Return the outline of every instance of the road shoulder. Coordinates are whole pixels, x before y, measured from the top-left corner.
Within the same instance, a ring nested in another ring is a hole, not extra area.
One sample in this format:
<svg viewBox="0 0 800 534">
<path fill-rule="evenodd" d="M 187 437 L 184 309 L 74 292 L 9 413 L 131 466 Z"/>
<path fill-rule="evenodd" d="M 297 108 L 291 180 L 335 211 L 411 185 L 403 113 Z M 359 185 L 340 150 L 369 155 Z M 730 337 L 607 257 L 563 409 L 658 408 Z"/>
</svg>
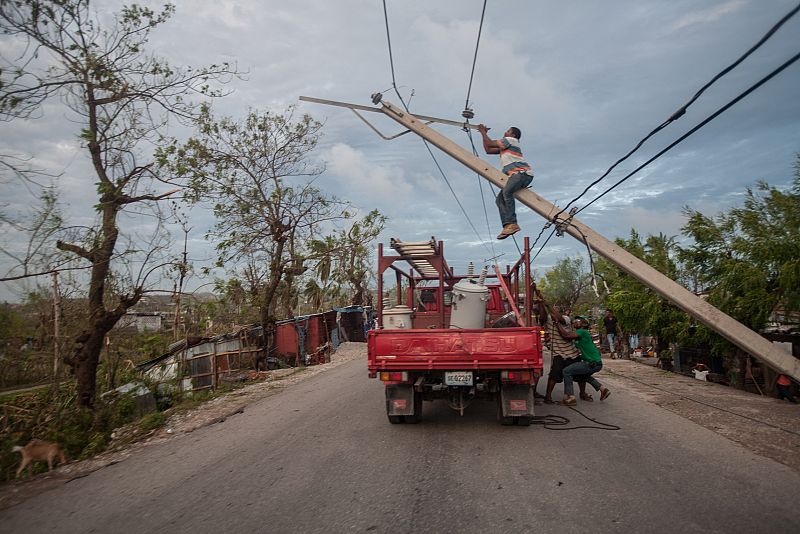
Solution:
<svg viewBox="0 0 800 534">
<path fill-rule="evenodd" d="M 644 400 L 668 410 L 733 441 L 753 452 L 776 461 L 800 473 L 800 406 L 774 398 L 760 396 L 722 385 L 701 381 L 628 360 L 604 360 L 602 376 Z"/>
</svg>

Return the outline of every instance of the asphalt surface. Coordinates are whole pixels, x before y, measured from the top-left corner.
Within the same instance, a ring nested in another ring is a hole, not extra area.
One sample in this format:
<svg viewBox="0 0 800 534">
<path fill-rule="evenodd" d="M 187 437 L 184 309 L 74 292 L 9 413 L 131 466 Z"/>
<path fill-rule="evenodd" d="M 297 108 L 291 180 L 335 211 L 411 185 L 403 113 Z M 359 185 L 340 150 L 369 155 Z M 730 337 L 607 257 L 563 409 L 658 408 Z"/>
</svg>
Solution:
<svg viewBox="0 0 800 534">
<path fill-rule="evenodd" d="M 470 532 L 726 532 L 800 532 L 800 514 L 797 504 L 800 474 L 785 465 L 759 455 L 683 417 L 651 403 L 612 378 L 613 394 L 606 402 L 582 403 L 578 408 L 592 419 L 619 426 L 620 430 L 549 430 L 540 426 L 506 428 L 496 423 L 494 405 L 475 402 L 462 417 L 439 402 L 425 404 L 422 425 L 390 425 L 385 416 L 381 383 L 367 378 L 364 360 L 346 362 L 251 405 L 224 421 L 136 451 L 126 460 L 60 486 L 0 512 L 1 532 Z M 541 405 L 538 413 L 567 416 L 573 425 L 593 424 L 566 407 Z"/>
</svg>

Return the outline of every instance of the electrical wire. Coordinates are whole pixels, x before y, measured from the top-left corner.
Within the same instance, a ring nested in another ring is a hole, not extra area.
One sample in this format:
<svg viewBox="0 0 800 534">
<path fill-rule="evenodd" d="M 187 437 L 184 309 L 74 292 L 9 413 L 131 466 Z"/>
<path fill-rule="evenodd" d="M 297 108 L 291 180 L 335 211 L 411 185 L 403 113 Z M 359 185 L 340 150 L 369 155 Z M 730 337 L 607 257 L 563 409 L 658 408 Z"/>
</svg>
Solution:
<svg viewBox="0 0 800 534">
<path fill-rule="evenodd" d="M 753 92 L 765 83 L 800 59 L 800 51 L 798 53 L 767 75 L 722 107 L 702 121 L 686 133 L 638 167 L 604 191 L 577 211 L 576 214 L 584 210 L 638 172 L 702 128 L 721 114 Z"/>
<path fill-rule="evenodd" d="M 765 83 L 800 59 L 800 51 L 770 73 L 716 111 L 679 138 L 601 193 L 581 208 L 575 211 L 576 214 L 580 213 L 644 168 L 664 154 L 679 144 L 702 128 L 721 114 L 746 97 Z M 531 261 L 537 257 L 550 239 L 555 231 L 554 229 Z M 563 209 L 552 219 L 555 220 L 565 210 Z M 543 232 L 547 227 L 548 222 L 543 228 Z"/>
<path fill-rule="evenodd" d="M 685 114 L 688 108 L 709 88 L 721 78 L 740 64 L 774 35 L 780 27 L 800 11 L 800 3 L 767 31 L 765 35 L 735 61 L 716 75 L 698 90 L 687 103 L 682 106 L 666 120 L 654 129 L 635 145 L 626 155 L 619 159 L 600 176 L 585 188 L 579 195 L 574 198 L 554 216 L 554 220 L 581 198 L 594 186 L 608 176 L 610 172 L 636 152 L 642 145 L 654 135 Z"/>
<path fill-rule="evenodd" d="M 482 30 L 486 8 L 487 0 L 484 0 L 478 34 L 475 49 L 472 66 L 468 88 L 467 92 L 465 105 L 465 109 L 469 108 L 469 100 L 471 92 L 475 69 Z"/>
<path fill-rule="evenodd" d="M 491 227 L 490 225 L 483 187 L 483 179 L 480 174 L 476 173 L 478 183 L 480 192 L 487 230 L 487 234 L 491 239 Z M 478 158 L 478 153 L 473 139 L 471 131 L 469 128 L 465 128 L 468 137 L 472 148 L 473 154 Z M 491 246 L 491 253 L 493 258 L 497 257 L 493 241 L 490 240 Z M 490 191 L 494 194 L 493 189 L 493 184 L 489 182 Z"/>
<path fill-rule="evenodd" d="M 769 423 L 763 420 L 746 415 L 724 408 L 690 397 L 657 386 L 651 383 L 645 382 L 636 378 L 604 369 L 608 373 L 624 379 L 635 381 L 643 385 L 678 397 L 699 404 L 755 422 L 792 434 L 800 436 L 800 433 L 780 426 Z"/>
<path fill-rule="evenodd" d="M 602 422 L 590 417 L 574 407 L 569 408 L 583 417 L 599 426 L 583 425 L 573 426 L 575 427 L 559 428 L 559 427 L 567 425 L 571 422 L 567 417 L 550 414 L 542 416 L 533 416 L 531 423 L 540 425 L 549 430 L 570 430 L 583 429 L 606 430 L 619 431 L 622 427 L 608 423 Z"/>
<path fill-rule="evenodd" d="M 533 262 L 538 256 L 542 251 L 548 243 L 555 233 L 556 229 L 554 228 L 553 228 L 550 234 L 545 241 L 541 246 L 535 255 L 531 258 L 531 262 Z"/>
<path fill-rule="evenodd" d="M 472 229 L 485 248 L 490 249 L 486 246 L 486 242 L 483 240 L 454 190 L 450 182 L 426 140 L 422 140 L 435 165 Z M 392 86 L 406 111 L 410 112 L 407 104 L 400 94 L 397 88 L 392 49 L 386 0 L 382 0 L 385 22 L 388 49 L 392 79 Z"/>
</svg>

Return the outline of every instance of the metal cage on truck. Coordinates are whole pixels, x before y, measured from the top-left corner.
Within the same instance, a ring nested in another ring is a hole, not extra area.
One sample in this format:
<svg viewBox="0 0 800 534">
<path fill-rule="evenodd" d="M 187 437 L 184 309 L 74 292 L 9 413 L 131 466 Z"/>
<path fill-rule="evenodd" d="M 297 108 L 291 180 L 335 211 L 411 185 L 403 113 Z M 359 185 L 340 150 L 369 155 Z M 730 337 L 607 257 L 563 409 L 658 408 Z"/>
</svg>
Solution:
<svg viewBox="0 0 800 534">
<path fill-rule="evenodd" d="M 497 268 L 481 277 L 485 316 L 477 328 L 459 328 L 451 323 L 454 308 L 461 296 L 458 283 L 475 283 L 476 273 L 456 274 L 443 258 L 444 243 L 433 239 L 422 242 L 402 242 L 392 238 L 390 246 L 397 254 L 385 255 L 382 243 L 378 248 L 378 328 L 368 333 L 368 376 L 384 381 L 387 415 L 391 423 L 417 423 L 421 421 L 423 401 L 446 400 L 449 406 L 463 414 L 464 409 L 474 400 L 489 400 L 497 403 L 498 417 L 501 423 L 528 425 L 533 417 L 535 384 L 542 372 L 541 328 L 533 311 L 532 288 L 528 237 L 525 240 L 525 253 L 503 273 Z M 384 274 L 391 269 L 395 274 L 394 307 L 384 297 Z M 386 325 L 385 317 L 391 317 L 394 312 L 403 318 Z M 399 266 L 403 263 L 408 266 L 407 272 Z"/>
</svg>

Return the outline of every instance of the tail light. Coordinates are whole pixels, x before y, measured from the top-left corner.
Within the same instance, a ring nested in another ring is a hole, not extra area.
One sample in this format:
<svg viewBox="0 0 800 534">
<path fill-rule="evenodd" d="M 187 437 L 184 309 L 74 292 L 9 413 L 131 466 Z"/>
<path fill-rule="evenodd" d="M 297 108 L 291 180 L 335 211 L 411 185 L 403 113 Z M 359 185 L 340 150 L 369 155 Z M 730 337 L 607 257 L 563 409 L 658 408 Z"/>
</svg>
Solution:
<svg viewBox="0 0 800 534">
<path fill-rule="evenodd" d="M 380 380 L 384 382 L 408 382 L 408 372 L 380 372 Z"/>
<path fill-rule="evenodd" d="M 504 383 L 527 384 L 532 383 L 533 379 L 533 374 L 529 371 L 501 371 L 501 381 Z"/>
</svg>

